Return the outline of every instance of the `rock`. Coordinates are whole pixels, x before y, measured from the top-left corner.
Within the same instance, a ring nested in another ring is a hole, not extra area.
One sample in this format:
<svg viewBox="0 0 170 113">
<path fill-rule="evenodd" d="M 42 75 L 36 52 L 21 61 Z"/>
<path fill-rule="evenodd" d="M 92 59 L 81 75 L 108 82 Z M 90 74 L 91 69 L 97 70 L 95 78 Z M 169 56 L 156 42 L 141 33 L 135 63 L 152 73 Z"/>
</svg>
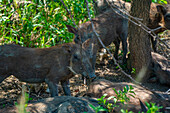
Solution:
<svg viewBox="0 0 170 113">
<path fill-rule="evenodd" d="M 57 97 L 48 98 L 40 100 L 34 103 L 29 103 L 27 108 L 26 109 L 27 112 L 34 113 L 85 113 L 83 112 L 90 113 L 95 113 L 95 112 L 91 107 L 90 109 L 89 104 L 91 104 L 95 106 L 99 106 L 98 102 L 96 100 L 85 97 L 80 97 L 64 96 L 55 96 Z M 5 109 L 5 108 L 0 110 L 0 113 L 2 112 L 7 113 L 16 113 L 17 111 L 16 107 L 13 107 L 9 109 Z"/>
<path fill-rule="evenodd" d="M 141 109 L 139 98 L 144 104 L 146 102 L 151 103 L 149 102 L 155 103 L 159 106 L 163 106 L 163 107 L 162 111 L 166 113 L 170 112 L 170 110 L 165 110 L 167 109 L 165 108 L 170 106 L 170 101 L 162 99 L 157 95 L 153 94 L 151 91 L 147 90 L 144 88 L 138 85 L 131 83 L 122 82 L 120 83 L 114 83 L 110 81 L 104 79 L 100 79 L 91 83 L 88 90 L 86 95 L 90 97 L 96 98 L 100 98 L 103 94 L 108 94 L 107 97 L 108 98 L 110 96 L 116 96 L 116 95 L 113 89 L 114 87 L 118 92 L 118 90 L 122 90 L 126 85 L 131 85 L 134 89 L 132 90 L 136 93 L 135 98 L 132 97 L 128 95 L 128 96 L 130 99 L 130 101 L 125 105 L 128 105 L 124 108 L 133 111 L 135 113 L 139 112 Z M 119 108 L 114 109 L 117 110 L 114 112 L 120 112 L 120 110 L 122 107 L 122 106 Z"/>
</svg>

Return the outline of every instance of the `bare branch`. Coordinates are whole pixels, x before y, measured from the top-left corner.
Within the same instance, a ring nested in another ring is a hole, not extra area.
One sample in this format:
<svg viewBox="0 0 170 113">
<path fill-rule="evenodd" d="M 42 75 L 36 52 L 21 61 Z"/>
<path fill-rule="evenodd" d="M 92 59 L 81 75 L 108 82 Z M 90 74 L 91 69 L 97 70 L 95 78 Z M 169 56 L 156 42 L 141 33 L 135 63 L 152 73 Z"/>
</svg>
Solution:
<svg viewBox="0 0 170 113">
<path fill-rule="evenodd" d="M 159 29 L 163 27 L 159 27 L 155 29 L 151 29 L 149 28 L 140 21 L 143 20 L 132 16 L 126 11 L 122 9 L 114 4 L 111 3 L 107 0 L 106 0 L 108 4 L 114 12 L 126 19 L 127 19 L 134 24 L 140 27 L 145 31 L 151 35 L 154 39 L 158 39 L 159 38 L 155 33 L 154 31 Z M 121 13 L 120 13 L 116 10 L 114 8 L 118 9 Z M 123 15 L 124 13 L 126 15 Z M 121 14 L 122 12 L 123 14 Z M 135 20 L 132 20 L 133 19 Z"/>
<path fill-rule="evenodd" d="M 60 0 L 65 8 L 66 10 L 69 14 L 70 15 L 74 25 L 77 27 L 75 28 L 78 28 L 79 31 L 79 28 L 76 24 L 71 13 L 69 11 L 67 7 L 64 3 L 63 0 Z"/>
<path fill-rule="evenodd" d="M 170 92 L 170 89 L 169 89 L 165 92 L 168 93 Z"/>
</svg>

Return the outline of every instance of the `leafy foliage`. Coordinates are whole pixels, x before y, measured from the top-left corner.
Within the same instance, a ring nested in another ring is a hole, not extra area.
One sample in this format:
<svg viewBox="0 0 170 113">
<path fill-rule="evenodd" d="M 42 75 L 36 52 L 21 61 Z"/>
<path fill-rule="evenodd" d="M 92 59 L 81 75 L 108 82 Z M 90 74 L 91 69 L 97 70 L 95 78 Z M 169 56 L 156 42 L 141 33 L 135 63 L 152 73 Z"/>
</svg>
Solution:
<svg viewBox="0 0 170 113">
<path fill-rule="evenodd" d="M 152 0 L 153 3 L 166 4 L 167 4 L 167 0 Z M 131 0 L 125 0 L 123 1 L 130 2 L 131 2 Z"/>
<path fill-rule="evenodd" d="M 73 25 L 72 19 L 70 17 L 60 0 L 34 0 L 30 1 L 26 0 L 26 2 L 17 0 L 3 0 L 0 4 L 0 35 L 1 39 L 0 40 L 0 44 L 9 43 L 15 43 L 23 46 L 32 47 L 40 47 L 40 48 L 53 46 L 54 45 L 62 43 L 66 43 L 71 42 L 73 38 L 73 34 L 72 34 L 67 31 L 66 25 Z M 85 7 L 85 1 L 83 0 L 63 0 L 71 14 L 75 16 L 73 18 L 77 25 L 87 21 L 87 11 Z M 90 7 L 90 12 L 93 17 L 94 15 L 93 8 L 91 0 L 89 0 L 91 6 Z"/>
<path fill-rule="evenodd" d="M 136 74 L 136 69 L 134 68 L 133 67 L 131 72 L 132 74 Z"/>
<path fill-rule="evenodd" d="M 135 89 L 131 86 L 128 86 L 128 85 L 124 87 L 123 90 L 124 91 L 116 91 L 113 87 L 114 93 L 115 91 L 116 96 L 113 96 L 107 97 L 107 94 L 105 94 L 99 98 L 97 99 L 100 105 L 96 107 L 91 104 L 89 106 L 96 112 L 94 113 L 98 113 L 100 111 L 104 111 L 111 112 L 111 113 L 115 111 L 113 110 L 117 108 L 115 107 L 121 107 L 117 104 L 121 103 L 123 105 L 129 101 L 131 100 L 126 96 L 128 95 L 134 98 L 135 92 L 132 90 Z M 148 110 L 147 109 L 147 113 L 158 113 L 159 111 L 162 107 L 163 106 L 158 107 L 155 103 L 148 104 L 150 103 L 145 102 L 146 105 Z M 131 111 L 126 110 L 128 109 L 124 110 L 126 109 L 121 109 L 121 112 L 124 113 L 134 113 Z"/>
<path fill-rule="evenodd" d="M 155 103 L 148 104 L 150 103 L 145 102 L 146 105 L 148 109 L 147 113 L 156 113 L 160 110 L 158 109 L 164 108 L 162 106 L 158 107 L 158 105 L 157 107 Z"/>
<path fill-rule="evenodd" d="M 152 2 L 162 4 L 167 4 L 167 0 L 152 0 Z"/>
<path fill-rule="evenodd" d="M 134 97 L 135 94 L 133 90 L 134 88 L 131 86 L 125 86 L 123 89 L 123 91 L 116 91 L 113 87 L 114 93 L 115 91 L 116 96 L 111 96 L 107 98 L 106 99 L 107 95 L 108 94 L 105 94 L 99 98 L 97 99 L 100 105 L 96 107 L 90 104 L 90 107 L 94 110 L 95 110 L 96 113 L 100 111 L 104 111 L 113 112 L 116 107 L 119 107 L 118 103 L 120 103 L 124 105 L 126 101 L 127 103 L 130 99 L 126 96 L 128 95 Z M 124 112 L 124 110 L 120 110 L 124 113 L 132 113 L 130 112 Z"/>
</svg>

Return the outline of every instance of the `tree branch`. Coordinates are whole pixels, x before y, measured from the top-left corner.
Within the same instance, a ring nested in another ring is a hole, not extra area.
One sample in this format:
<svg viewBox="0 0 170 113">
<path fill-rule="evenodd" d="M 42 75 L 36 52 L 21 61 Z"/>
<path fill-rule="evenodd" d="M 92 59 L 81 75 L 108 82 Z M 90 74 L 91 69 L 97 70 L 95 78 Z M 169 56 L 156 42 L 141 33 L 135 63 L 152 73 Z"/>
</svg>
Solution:
<svg viewBox="0 0 170 113">
<path fill-rule="evenodd" d="M 77 27 L 75 28 L 78 28 L 79 31 L 79 28 L 76 24 L 71 13 L 69 11 L 67 7 L 64 3 L 63 0 L 60 0 L 65 8 L 66 10 L 69 14 L 70 15 L 74 25 Z"/>
<path fill-rule="evenodd" d="M 113 11 L 124 18 L 127 19 L 134 24 L 140 27 L 145 31 L 151 35 L 154 39 L 158 39 L 159 37 L 155 34 L 154 30 L 155 31 L 159 29 L 163 27 L 159 27 L 155 29 L 151 29 L 149 28 L 140 21 L 144 19 L 140 19 L 132 16 L 126 11 L 120 8 L 114 4 L 112 4 L 107 0 L 106 1 Z M 121 13 L 120 13 L 114 9 L 114 8 L 118 9 Z M 124 13 L 126 15 L 123 15 Z M 122 12 L 123 14 L 121 14 Z M 132 20 L 133 19 L 135 20 Z"/>
</svg>

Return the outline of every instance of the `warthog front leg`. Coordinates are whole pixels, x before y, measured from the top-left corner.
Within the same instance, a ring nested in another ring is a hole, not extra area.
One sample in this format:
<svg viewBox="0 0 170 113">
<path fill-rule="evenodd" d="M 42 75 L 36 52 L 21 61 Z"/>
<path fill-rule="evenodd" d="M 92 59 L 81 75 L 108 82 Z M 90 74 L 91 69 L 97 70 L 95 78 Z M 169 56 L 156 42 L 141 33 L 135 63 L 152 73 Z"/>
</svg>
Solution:
<svg viewBox="0 0 170 113">
<path fill-rule="evenodd" d="M 69 81 L 70 80 L 65 80 L 67 81 L 61 81 L 61 84 L 63 89 L 66 96 L 71 96 L 70 86 Z"/>
<path fill-rule="evenodd" d="M 115 50 L 114 55 L 115 59 L 118 59 L 118 53 L 120 44 L 120 40 L 118 39 L 114 41 L 115 46 Z"/>
<path fill-rule="evenodd" d="M 157 52 L 157 46 L 156 48 L 157 44 L 157 39 L 153 40 L 155 39 L 151 36 L 150 36 L 152 47 L 152 48 L 154 52 Z"/>
<path fill-rule="evenodd" d="M 122 41 L 123 53 L 123 64 L 126 64 L 127 62 L 126 56 L 127 54 L 127 50 L 128 52 L 127 47 L 127 41 Z"/>
<path fill-rule="evenodd" d="M 45 79 L 46 84 L 47 83 L 50 90 L 51 97 L 58 96 L 58 83 L 60 82 L 55 82 L 55 83 L 47 79 Z"/>
</svg>

